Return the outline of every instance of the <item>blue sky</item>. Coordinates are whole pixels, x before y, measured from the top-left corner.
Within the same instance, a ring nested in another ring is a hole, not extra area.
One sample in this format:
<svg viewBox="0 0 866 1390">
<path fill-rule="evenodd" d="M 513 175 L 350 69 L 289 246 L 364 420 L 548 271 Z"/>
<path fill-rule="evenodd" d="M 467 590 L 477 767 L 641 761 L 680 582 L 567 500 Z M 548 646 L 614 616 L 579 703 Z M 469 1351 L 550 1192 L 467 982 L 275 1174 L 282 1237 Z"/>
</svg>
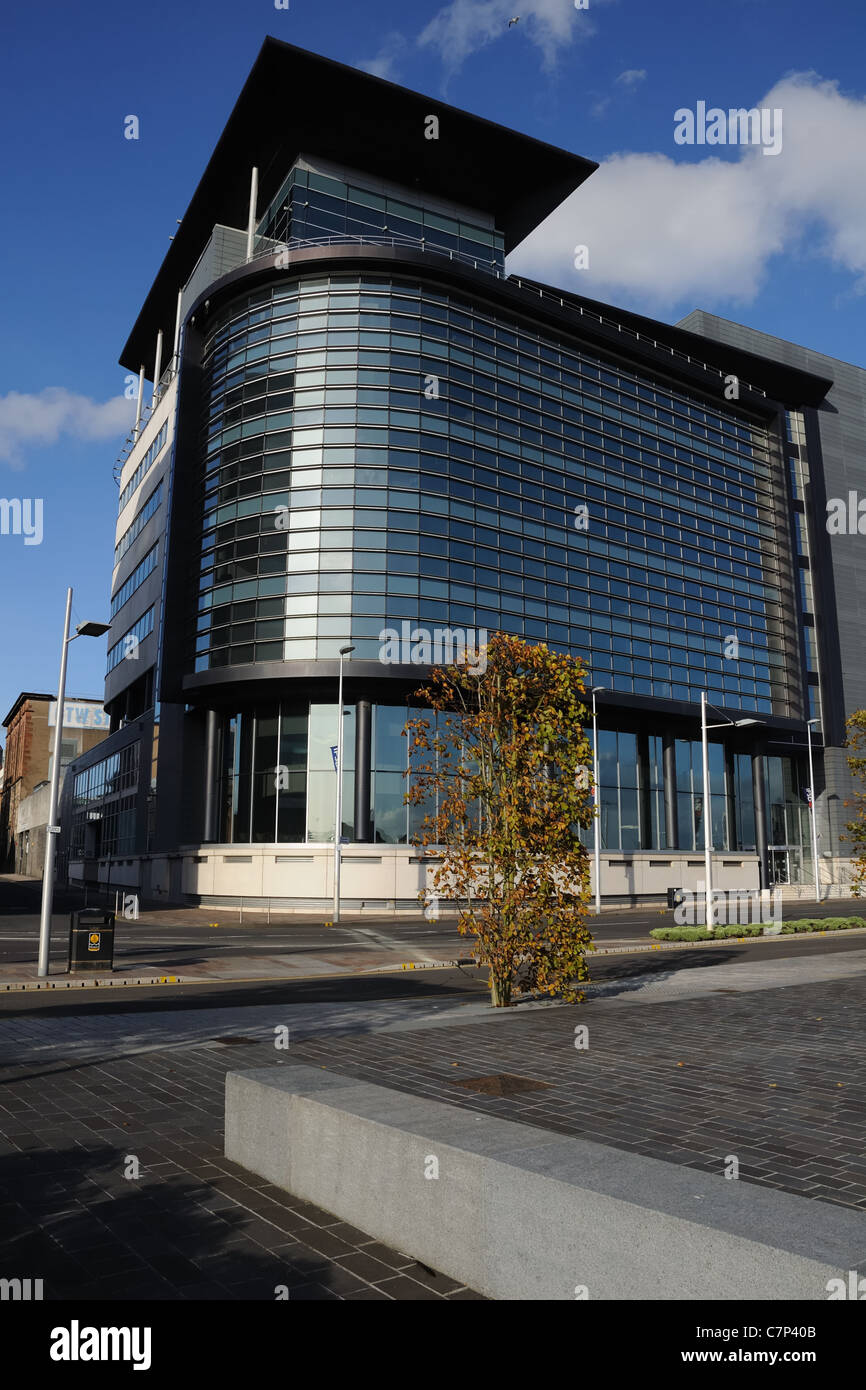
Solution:
<svg viewBox="0 0 866 1390">
<path fill-rule="evenodd" d="M 111 470 L 127 429 L 119 351 L 266 33 L 385 76 L 599 161 L 602 169 L 514 255 L 509 267 L 671 321 L 699 306 L 866 367 L 866 11 L 862 0 L 678 0 L 591 0 L 583 11 L 570 0 L 463 0 L 423 3 L 292 0 L 285 10 L 263 0 L 119 4 L 102 0 L 75 7 L 54 1 L 7 14 L 0 99 L 4 158 L 1 226 L 5 331 L 0 339 L 0 497 L 43 498 L 43 540 L 27 547 L 22 536 L 0 535 L 0 718 L 21 691 L 55 688 L 66 585 L 74 585 L 74 618 L 107 616 L 117 494 Z M 699 103 L 723 108 L 763 106 L 784 111 L 784 142 L 778 157 L 760 150 L 675 144 L 674 111 Z M 71 647 L 68 689 L 72 695 L 102 695 L 106 641 L 84 639 Z M 123 121 L 130 113 L 140 117 L 140 140 L 123 139 Z M 574 269 L 575 245 L 589 247 L 589 269 Z"/>
</svg>

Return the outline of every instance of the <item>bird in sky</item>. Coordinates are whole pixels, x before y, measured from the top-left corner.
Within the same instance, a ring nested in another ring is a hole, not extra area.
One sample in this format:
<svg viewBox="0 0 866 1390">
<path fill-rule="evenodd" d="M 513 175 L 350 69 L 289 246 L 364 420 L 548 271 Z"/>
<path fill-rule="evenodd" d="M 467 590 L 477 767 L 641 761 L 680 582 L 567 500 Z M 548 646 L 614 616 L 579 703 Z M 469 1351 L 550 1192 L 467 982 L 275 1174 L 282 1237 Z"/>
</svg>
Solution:
<svg viewBox="0 0 866 1390">
<path fill-rule="evenodd" d="M 515 24 L 519 22 L 519 16 L 509 19 L 508 24 L 508 28 Z"/>
</svg>

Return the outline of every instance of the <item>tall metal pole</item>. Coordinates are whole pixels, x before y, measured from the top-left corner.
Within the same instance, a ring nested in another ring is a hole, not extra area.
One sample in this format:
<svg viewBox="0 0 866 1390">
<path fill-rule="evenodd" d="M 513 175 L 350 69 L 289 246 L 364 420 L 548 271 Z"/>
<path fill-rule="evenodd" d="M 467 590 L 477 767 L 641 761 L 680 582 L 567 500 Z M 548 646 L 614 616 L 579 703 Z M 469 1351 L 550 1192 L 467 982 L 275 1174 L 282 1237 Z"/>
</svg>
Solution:
<svg viewBox="0 0 866 1390">
<path fill-rule="evenodd" d="M 134 422 L 133 435 L 134 439 L 138 439 L 142 412 L 145 368 L 143 364 L 140 368 L 135 423 Z"/>
<path fill-rule="evenodd" d="M 63 718 L 69 636 L 73 590 L 69 587 L 67 595 L 64 630 L 55 721 L 54 752 L 52 764 L 48 821 L 46 837 L 42 892 L 38 964 L 38 977 L 46 977 L 49 972 L 50 938 L 53 898 L 56 840 L 59 829 L 56 822 L 59 795 Z"/>
<path fill-rule="evenodd" d="M 705 855 L 706 926 L 708 931 L 713 932 L 712 891 L 711 834 L 711 814 L 707 719 L 707 701 L 706 692 L 701 692 L 703 792 L 704 847 Z"/>
<path fill-rule="evenodd" d="M 818 853 L 814 774 L 812 744 L 812 724 L 819 721 L 810 719 L 807 723 L 808 741 L 808 753 L 810 788 L 810 810 L 813 856 L 815 884 L 815 901 L 820 903 L 821 899 L 819 876 L 819 857 Z"/>
<path fill-rule="evenodd" d="M 171 366 L 175 374 L 179 369 L 178 357 L 181 325 L 181 316 L 183 293 L 182 288 L 177 295 L 176 315 Z"/>
<path fill-rule="evenodd" d="M 156 345 L 151 410 L 155 409 L 159 398 L 159 385 L 161 372 L 163 343 L 163 332 L 161 328 L 157 334 L 157 338 Z"/>
<path fill-rule="evenodd" d="M 252 259 L 253 253 L 258 193 L 258 167 L 253 167 L 251 172 L 250 195 L 247 233 L 246 256 L 247 263 Z"/>
<path fill-rule="evenodd" d="M 598 916 L 601 912 L 600 871 L 600 802 L 596 698 L 596 692 L 594 688 L 592 692 L 593 742 L 593 769 L 594 785 L 593 798 L 595 815 L 594 820 L 594 858 L 595 880 L 595 911 Z"/>
<path fill-rule="evenodd" d="M 339 661 L 338 712 L 337 772 L 335 815 L 334 884 L 333 919 L 336 924 L 340 919 L 340 880 L 341 858 L 342 806 L 343 751 L 343 654 L 341 650 Z"/>
</svg>

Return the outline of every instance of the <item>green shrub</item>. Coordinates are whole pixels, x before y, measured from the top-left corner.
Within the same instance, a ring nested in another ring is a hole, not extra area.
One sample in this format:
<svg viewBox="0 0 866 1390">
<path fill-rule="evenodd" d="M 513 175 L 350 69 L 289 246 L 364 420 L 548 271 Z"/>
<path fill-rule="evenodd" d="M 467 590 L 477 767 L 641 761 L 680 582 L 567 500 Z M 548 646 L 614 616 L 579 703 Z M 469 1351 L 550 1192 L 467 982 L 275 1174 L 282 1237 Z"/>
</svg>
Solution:
<svg viewBox="0 0 866 1390">
<path fill-rule="evenodd" d="M 716 939 L 734 937 L 754 936 L 761 934 L 761 926 L 753 924 L 745 925 L 718 926 L 711 933 L 704 927 L 696 927 L 680 926 L 669 928 L 656 928 L 651 930 L 650 935 L 660 940 L 691 941 Z"/>
<path fill-rule="evenodd" d="M 649 934 L 658 940 L 671 941 L 700 941 L 704 940 L 753 937 L 761 935 L 764 924 L 758 924 L 717 926 L 712 933 L 704 927 L 678 926 L 652 929 Z M 859 928 L 866 928 L 866 917 L 828 917 L 821 919 L 803 919 L 782 923 L 781 934 L 792 934 L 825 932 Z"/>
<path fill-rule="evenodd" d="M 859 917 L 829 917 L 820 919 L 803 919 L 785 923 L 782 928 L 783 934 L 791 934 L 807 932 L 825 932 L 861 928 L 866 927 L 866 919 Z"/>
<path fill-rule="evenodd" d="M 650 935 L 660 940 L 694 941 L 710 939 L 710 934 L 705 928 L 689 927 L 657 928 L 650 930 Z"/>
</svg>

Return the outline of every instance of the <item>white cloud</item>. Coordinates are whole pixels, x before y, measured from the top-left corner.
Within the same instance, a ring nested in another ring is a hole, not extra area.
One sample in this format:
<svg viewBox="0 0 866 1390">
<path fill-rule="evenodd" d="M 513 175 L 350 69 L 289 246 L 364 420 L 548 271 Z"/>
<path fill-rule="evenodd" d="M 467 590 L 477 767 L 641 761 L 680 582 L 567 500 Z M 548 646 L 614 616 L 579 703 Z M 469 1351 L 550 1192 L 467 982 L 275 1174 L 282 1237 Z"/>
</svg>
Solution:
<svg viewBox="0 0 866 1390">
<path fill-rule="evenodd" d="M 372 59 L 357 63 L 359 68 L 375 76 L 389 80 L 396 80 L 398 64 L 405 53 L 408 45 L 407 40 L 403 34 L 397 31 L 391 31 L 384 39 L 377 55 Z"/>
<path fill-rule="evenodd" d="M 409 39 L 397 31 L 389 32 L 375 57 L 357 64 L 363 70 L 390 80 L 397 80 L 399 64 L 412 47 L 433 49 L 438 53 L 449 79 L 472 54 L 511 33 L 525 35 L 541 52 L 545 68 L 550 69 L 555 66 L 559 50 L 579 39 L 589 38 L 597 31 L 590 12 L 615 0 L 591 0 L 591 8 L 576 8 L 575 0 L 449 0 L 414 38 Z M 510 27 L 508 22 L 515 18 L 519 23 Z"/>
<path fill-rule="evenodd" d="M 423 29 L 417 40 L 419 46 L 436 48 L 447 72 L 454 73 L 470 55 L 509 33 L 522 33 L 540 49 L 546 68 L 554 67 L 559 48 L 570 45 L 575 39 L 588 37 L 596 31 L 589 10 L 575 8 L 573 0 L 451 0 Z M 519 24 L 509 31 L 508 20 L 519 15 Z M 597 5 L 609 0 L 595 0 Z"/>
<path fill-rule="evenodd" d="M 647 71 L 643 69 L 629 69 L 620 73 L 614 81 L 614 86 L 618 85 L 629 91 L 635 89 L 647 77 Z M 595 119 L 600 119 L 605 116 L 611 105 L 611 96 L 607 95 L 595 99 L 590 107 L 590 115 Z"/>
<path fill-rule="evenodd" d="M 64 435 L 83 441 L 102 440 L 125 435 L 134 421 L 135 403 L 121 395 L 100 403 L 58 387 L 47 387 L 37 394 L 29 394 L 12 391 L 0 397 L 0 458 L 15 467 L 21 466 L 23 451 L 30 447 L 39 447 L 55 444 Z"/>
<path fill-rule="evenodd" d="M 643 69 L 628 69 L 619 74 L 615 80 L 617 83 L 630 88 L 638 85 L 647 77 L 647 70 Z"/>
<path fill-rule="evenodd" d="M 821 80 L 814 74 L 796 74 L 777 83 L 757 105 L 783 110 L 783 148 L 777 156 L 764 157 L 759 147 L 739 147 L 734 158 L 675 159 L 663 153 L 614 155 L 508 259 L 512 273 L 532 275 L 594 297 L 631 298 L 653 309 L 678 307 L 685 300 L 748 302 L 757 294 L 776 254 L 821 257 L 855 276 L 856 289 L 866 291 L 866 99 L 844 95 L 835 82 Z M 574 270 L 574 246 L 589 246 L 589 271 Z"/>
</svg>

